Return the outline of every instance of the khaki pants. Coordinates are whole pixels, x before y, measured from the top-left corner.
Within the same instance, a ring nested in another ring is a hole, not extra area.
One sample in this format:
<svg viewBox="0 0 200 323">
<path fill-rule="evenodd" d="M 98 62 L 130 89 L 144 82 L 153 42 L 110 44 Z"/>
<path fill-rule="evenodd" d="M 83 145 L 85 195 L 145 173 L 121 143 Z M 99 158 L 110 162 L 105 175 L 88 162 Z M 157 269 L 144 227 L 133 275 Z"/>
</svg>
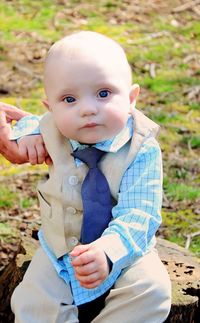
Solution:
<svg viewBox="0 0 200 323">
<path fill-rule="evenodd" d="M 170 310 L 171 300 L 171 286 L 168 274 L 157 254 L 155 249 L 137 261 L 120 276 L 107 298 L 105 307 L 97 317 L 91 322 L 96 323 L 160 323 L 164 322 Z M 69 287 L 57 274 L 41 246 L 37 251 L 25 275 L 23 280 L 14 291 L 11 301 L 11 305 L 12 309 L 15 314 L 15 323 L 78 323 L 78 312 L 77 308 L 73 303 L 73 298 Z"/>
</svg>

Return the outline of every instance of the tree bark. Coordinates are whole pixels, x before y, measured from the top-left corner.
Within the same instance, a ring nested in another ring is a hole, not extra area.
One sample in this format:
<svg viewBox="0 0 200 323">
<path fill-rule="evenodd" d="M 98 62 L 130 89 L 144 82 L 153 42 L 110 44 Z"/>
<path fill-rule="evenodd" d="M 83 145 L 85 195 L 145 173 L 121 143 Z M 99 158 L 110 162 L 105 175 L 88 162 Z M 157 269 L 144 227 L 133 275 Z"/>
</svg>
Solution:
<svg viewBox="0 0 200 323">
<path fill-rule="evenodd" d="M 15 251 L 10 254 L 9 264 L 2 265 L 2 260 L 0 257 L 0 323 L 14 323 L 14 316 L 11 310 L 10 305 L 10 299 L 13 292 L 16 286 L 20 283 L 37 247 L 38 247 L 38 242 L 34 239 L 30 237 L 23 238 L 23 240 L 18 236 L 11 236 L 11 242 L 9 238 L 9 243 L 3 241 L 1 236 L 0 243 L 0 250 L 2 250 L 2 247 L 5 243 L 15 247 L 14 249 Z"/>
</svg>

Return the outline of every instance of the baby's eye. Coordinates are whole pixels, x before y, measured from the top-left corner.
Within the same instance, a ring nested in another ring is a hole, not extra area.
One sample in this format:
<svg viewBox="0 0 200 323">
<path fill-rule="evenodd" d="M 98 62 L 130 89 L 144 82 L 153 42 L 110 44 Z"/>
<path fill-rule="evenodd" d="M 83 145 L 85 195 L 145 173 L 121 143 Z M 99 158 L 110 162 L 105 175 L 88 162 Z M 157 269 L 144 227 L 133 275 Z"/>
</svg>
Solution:
<svg viewBox="0 0 200 323">
<path fill-rule="evenodd" d="M 99 92 L 97 96 L 101 98 L 105 98 L 109 96 L 111 93 L 109 90 L 103 90 L 99 91 Z"/>
<path fill-rule="evenodd" d="M 63 101 L 68 103 L 72 103 L 75 102 L 75 98 L 71 96 L 68 96 L 64 98 Z"/>
</svg>

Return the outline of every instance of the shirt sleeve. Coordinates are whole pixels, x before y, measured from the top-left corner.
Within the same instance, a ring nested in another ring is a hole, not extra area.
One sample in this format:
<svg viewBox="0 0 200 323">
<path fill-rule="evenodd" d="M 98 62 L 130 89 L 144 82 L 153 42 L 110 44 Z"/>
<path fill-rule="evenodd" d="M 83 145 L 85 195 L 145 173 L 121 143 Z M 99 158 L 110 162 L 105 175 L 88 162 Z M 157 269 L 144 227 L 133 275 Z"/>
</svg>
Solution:
<svg viewBox="0 0 200 323">
<path fill-rule="evenodd" d="M 42 116 L 29 115 L 22 118 L 13 126 L 11 134 L 10 140 L 17 140 L 24 136 L 31 135 L 35 135 L 40 134 L 39 122 L 42 117 Z"/>
<path fill-rule="evenodd" d="M 127 169 L 122 179 L 120 186 L 120 190 L 117 204 L 112 211 L 113 219 L 110 223 L 108 228 L 104 232 L 101 238 L 100 238 L 93 243 L 102 248 L 113 264 L 112 270 L 120 270 L 128 266 L 147 252 L 155 241 L 155 234 L 161 222 L 162 188 L 162 179 L 163 181 L 161 151 L 158 143 L 155 138 L 149 137 L 143 144 L 135 159 Z"/>
</svg>

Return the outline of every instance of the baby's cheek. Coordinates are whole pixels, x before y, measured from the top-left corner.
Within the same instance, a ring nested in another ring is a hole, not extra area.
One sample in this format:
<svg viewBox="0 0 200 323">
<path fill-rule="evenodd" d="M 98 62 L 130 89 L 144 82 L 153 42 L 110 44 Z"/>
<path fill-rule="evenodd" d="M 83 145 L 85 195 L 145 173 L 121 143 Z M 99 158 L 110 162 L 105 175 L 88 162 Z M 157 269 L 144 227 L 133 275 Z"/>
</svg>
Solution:
<svg viewBox="0 0 200 323">
<path fill-rule="evenodd" d="M 56 126 L 61 133 L 62 133 L 65 137 L 67 132 L 68 126 L 69 128 L 68 122 L 65 121 L 65 118 L 61 117 L 63 116 L 58 116 L 55 120 Z"/>
<path fill-rule="evenodd" d="M 118 114 L 115 118 L 114 120 L 112 129 L 115 130 L 116 134 L 117 134 L 122 131 L 122 130 L 126 125 L 128 117 L 122 113 L 120 114 Z"/>
</svg>

